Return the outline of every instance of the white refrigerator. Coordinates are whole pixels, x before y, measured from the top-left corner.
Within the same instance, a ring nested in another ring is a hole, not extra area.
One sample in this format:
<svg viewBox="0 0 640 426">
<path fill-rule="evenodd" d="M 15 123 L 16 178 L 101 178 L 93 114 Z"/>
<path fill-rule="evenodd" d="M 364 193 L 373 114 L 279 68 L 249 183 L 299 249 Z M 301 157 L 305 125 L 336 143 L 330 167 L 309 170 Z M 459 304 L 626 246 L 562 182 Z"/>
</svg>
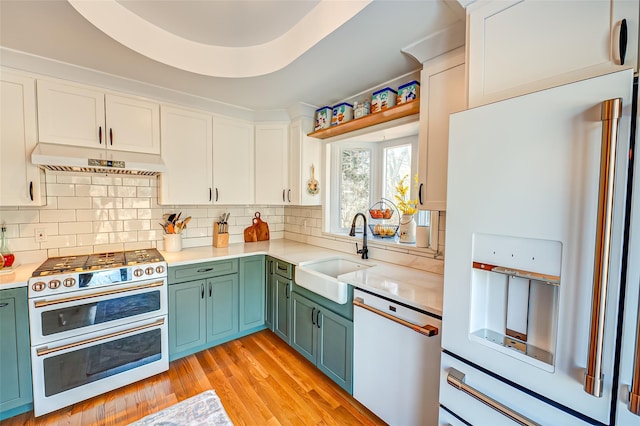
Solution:
<svg viewBox="0 0 640 426">
<path fill-rule="evenodd" d="M 640 296 L 640 169 L 632 154 L 635 93 L 632 70 L 625 70 L 502 101 L 454 114 L 450 120 L 449 161 L 440 390 L 440 424 L 506 425 L 519 424 L 569 425 L 573 424 L 640 425 L 638 412 L 640 381 L 638 303 Z"/>
</svg>

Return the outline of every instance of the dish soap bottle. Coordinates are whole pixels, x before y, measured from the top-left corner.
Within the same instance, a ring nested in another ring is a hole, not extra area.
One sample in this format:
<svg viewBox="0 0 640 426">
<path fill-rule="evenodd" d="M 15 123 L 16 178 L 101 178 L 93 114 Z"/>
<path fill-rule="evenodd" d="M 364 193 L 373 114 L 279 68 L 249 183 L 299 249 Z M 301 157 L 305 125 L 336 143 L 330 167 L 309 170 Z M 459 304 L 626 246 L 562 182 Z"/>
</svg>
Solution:
<svg viewBox="0 0 640 426">
<path fill-rule="evenodd" d="M 1 238 L 0 253 L 2 256 L 4 261 L 3 268 L 8 268 L 12 266 L 14 262 L 15 258 L 8 246 L 6 235 L 6 231 L 7 229 L 5 224 L 2 224 L 1 231 Z"/>
</svg>

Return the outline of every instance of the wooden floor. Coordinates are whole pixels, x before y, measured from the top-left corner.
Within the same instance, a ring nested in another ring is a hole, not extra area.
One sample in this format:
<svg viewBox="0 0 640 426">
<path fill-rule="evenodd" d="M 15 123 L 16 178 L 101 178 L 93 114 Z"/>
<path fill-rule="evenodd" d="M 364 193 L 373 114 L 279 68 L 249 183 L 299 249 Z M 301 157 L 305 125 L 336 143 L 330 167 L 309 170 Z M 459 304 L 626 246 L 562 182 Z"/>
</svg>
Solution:
<svg viewBox="0 0 640 426">
<path fill-rule="evenodd" d="M 214 389 L 235 425 L 381 425 L 385 424 L 269 330 L 265 330 L 184 358 L 171 362 L 169 371 L 91 399 L 37 418 L 30 412 L 0 422 L 3 425 L 124 425 L 209 389 Z"/>
</svg>

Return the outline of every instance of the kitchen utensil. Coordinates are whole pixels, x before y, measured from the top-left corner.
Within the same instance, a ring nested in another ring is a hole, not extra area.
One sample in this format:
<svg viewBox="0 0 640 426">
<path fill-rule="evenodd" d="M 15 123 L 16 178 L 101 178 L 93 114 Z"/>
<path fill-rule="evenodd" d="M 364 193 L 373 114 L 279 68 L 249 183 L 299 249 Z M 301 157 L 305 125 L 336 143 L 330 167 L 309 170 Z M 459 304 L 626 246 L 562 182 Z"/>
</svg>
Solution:
<svg viewBox="0 0 640 426">
<path fill-rule="evenodd" d="M 319 183 L 315 178 L 315 168 L 313 164 L 312 164 L 311 168 L 312 178 L 308 180 L 307 185 L 307 192 L 312 195 L 316 195 L 319 191 Z"/>
<path fill-rule="evenodd" d="M 165 234 L 168 234 L 168 232 L 167 228 L 165 224 L 159 223 L 160 225 L 163 229 Z"/>
</svg>

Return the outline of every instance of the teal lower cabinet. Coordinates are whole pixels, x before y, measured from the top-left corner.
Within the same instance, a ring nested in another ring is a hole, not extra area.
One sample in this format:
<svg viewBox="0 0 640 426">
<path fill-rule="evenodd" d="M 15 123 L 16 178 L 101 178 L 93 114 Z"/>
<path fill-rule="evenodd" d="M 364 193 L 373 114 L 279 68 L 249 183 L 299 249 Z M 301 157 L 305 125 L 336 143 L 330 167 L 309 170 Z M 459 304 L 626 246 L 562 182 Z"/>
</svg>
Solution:
<svg viewBox="0 0 640 426">
<path fill-rule="evenodd" d="M 289 344 L 291 344 L 291 295 L 293 283 L 293 265 L 275 258 L 267 257 L 266 274 L 267 279 L 266 300 L 266 324 L 273 332 Z"/>
<path fill-rule="evenodd" d="M 243 336 L 265 328 L 264 322 L 265 310 L 265 278 L 264 255 L 192 264 L 168 268 L 168 284 L 169 359 L 173 360 Z"/>
<path fill-rule="evenodd" d="M 29 328 L 28 320 L 27 289 L 26 287 L 4 290 L 0 290 L 0 356 L 0 420 L 31 410 L 33 406 L 31 374 Z"/>
<path fill-rule="evenodd" d="M 292 296 L 292 318 L 291 345 L 306 358 L 313 363 L 323 372 L 348 392 L 352 394 L 353 342 L 353 322 L 335 313 L 323 306 L 293 291 Z"/>
<path fill-rule="evenodd" d="M 240 287 L 240 307 L 239 314 L 240 322 L 239 327 L 240 331 L 245 331 L 257 327 L 265 326 L 265 256 L 253 256 L 249 257 L 240 258 L 240 269 L 239 273 Z"/>
</svg>

